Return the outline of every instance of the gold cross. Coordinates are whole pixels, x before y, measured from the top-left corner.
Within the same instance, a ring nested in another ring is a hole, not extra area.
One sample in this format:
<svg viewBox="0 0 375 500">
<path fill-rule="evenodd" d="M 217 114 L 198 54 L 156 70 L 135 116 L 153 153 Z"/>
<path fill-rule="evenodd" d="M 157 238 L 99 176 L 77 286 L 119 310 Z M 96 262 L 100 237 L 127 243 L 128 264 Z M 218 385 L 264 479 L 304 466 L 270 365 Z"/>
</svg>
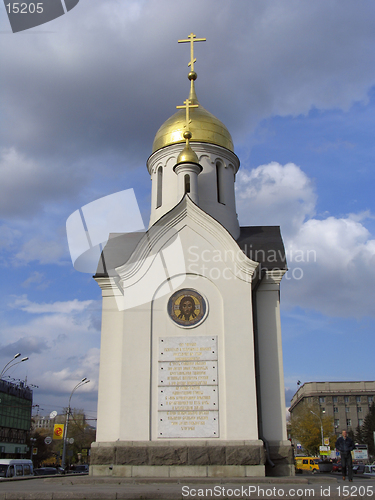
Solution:
<svg viewBox="0 0 375 500">
<path fill-rule="evenodd" d="M 206 38 L 196 38 L 196 34 L 191 33 L 188 37 L 188 39 L 182 40 L 178 40 L 178 43 L 190 43 L 191 60 L 190 61 L 188 65 L 188 66 L 192 67 L 191 68 L 192 73 L 194 70 L 194 62 L 196 62 L 196 60 L 194 57 L 194 42 L 206 41 Z"/>
<path fill-rule="evenodd" d="M 189 129 L 189 125 L 191 122 L 190 118 L 189 117 L 189 109 L 192 108 L 196 108 L 200 106 L 196 104 L 191 104 L 191 100 L 187 99 L 184 102 L 185 105 L 180 106 L 176 106 L 177 109 L 186 109 L 186 125 L 187 132 Z"/>
</svg>

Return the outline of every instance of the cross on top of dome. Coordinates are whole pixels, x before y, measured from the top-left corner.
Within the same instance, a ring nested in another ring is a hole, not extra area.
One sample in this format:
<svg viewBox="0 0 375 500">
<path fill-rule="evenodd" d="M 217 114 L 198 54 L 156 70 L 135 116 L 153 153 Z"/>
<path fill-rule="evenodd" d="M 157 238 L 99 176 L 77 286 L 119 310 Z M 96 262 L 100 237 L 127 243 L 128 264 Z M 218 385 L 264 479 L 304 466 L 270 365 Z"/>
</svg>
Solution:
<svg viewBox="0 0 375 500">
<path fill-rule="evenodd" d="M 194 72 L 194 63 L 196 62 L 196 58 L 194 58 L 194 42 L 197 42 L 206 41 L 206 38 L 196 38 L 196 34 L 191 33 L 188 37 L 188 39 L 180 40 L 178 40 L 178 43 L 190 43 L 190 50 L 191 58 L 189 64 L 188 62 L 188 66 L 190 66 L 191 72 Z"/>
</svg>

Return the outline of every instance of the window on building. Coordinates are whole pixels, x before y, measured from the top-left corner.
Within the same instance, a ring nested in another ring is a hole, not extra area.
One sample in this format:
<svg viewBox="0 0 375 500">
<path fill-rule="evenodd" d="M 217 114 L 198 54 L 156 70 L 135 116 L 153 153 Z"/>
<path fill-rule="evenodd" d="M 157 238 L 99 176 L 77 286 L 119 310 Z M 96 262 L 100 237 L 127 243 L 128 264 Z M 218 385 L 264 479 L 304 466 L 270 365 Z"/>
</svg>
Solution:
<svg viewBox="0 0 375 500">
<path fill-rule="evenodd" d="M 157 177 L 157 195 L 156 208 L 159 208 L 162 204 L 162 193 L 163 173 L 163 169 L 161 166 L 158 168 Z"/>
<path fill-rule="evenodd" d="M 325 413 L 325 407 L 321 407 L 321 412 L 324 413 Z"/>
<path fill-rule="evenodd" d="M 361 396 L 356 396 L 356 400 L 357 404 L 359 402 L 361 402 Z"/>
<path fill-rule="evenodd" d="M 368 402 L 370 405 L 373 401 L 373 396 L 368 396 Z"/>
<path fill-rule="evenodd" d="M 349 396 L 344 396 L 344 402 L 347 403 L 349 402 Z"/>
<path fill-rule="evenodd" d="M 319 397 L 319 402 L 321 403 L 325 403 L 325 397 Z"/>
<path fill-rule="evenodd" d="M 335 412 L 333 413 L 338 413 L 338 407 L 334 407 L 333 411 Z"/>
<path fill-rule="evenodd" d="M 351 419 L 347 419 L 346 422 L 347 426 L 351 426 Z"/>
<path fill-rule="evenodd" d="M 363 419 L 358 419 L 358 425 L 361 426 L 363 425 Z"/>
<path fill-rule="evenodd" d="M 187 174 L 185 174 L 184 179 L 185 188 L 184 190 L 185 194 L 190 193 L 190 176 Z"/>
<path fill-rule="evenodd" d="M 349 407 L 345 407 L 345 411 L 347 414 L 350 410 L 350 408 Z"/>
<path fill-rule="evenodd" d="M 224 171 L 224 167 L 222 163 L 218 162 L 216 164 L 216 170 L 217 190 L 217 201 L 221 204 L 225 204 L 224 195 L 224 181 L 223 177 Z"/>
<path fill-rule="evenodd" d="M 362 407 L 357 407 L 357 411 L 360 412 L 362 412 Z"/>
<path fill-rule="evenodd" d="M 337 396 L 333 396 L 333 403 L 337 403 L 338 401 L 338 397 Z"/>
<path fill-rule="evenodd" d="M 339 424 L 339 419 L 334 419 L 334 425 L 335 427 L 339 427 L 340 423 Z"/>
</svg>

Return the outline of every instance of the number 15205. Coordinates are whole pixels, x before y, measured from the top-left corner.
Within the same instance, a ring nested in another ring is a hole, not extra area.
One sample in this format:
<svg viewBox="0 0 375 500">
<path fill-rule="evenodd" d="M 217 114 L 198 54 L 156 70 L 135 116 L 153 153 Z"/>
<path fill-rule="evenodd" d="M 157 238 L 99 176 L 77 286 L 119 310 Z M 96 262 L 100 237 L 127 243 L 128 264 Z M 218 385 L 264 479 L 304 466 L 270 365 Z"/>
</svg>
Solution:
<svg viewBox="0 0 375 500">
<path fill-rule="evenodd" d="M 8 11 L 8 13 L 18 14 L 25 14 L 42 13 L 43 11 L 43 2 L 38 2 L 40 3 L 28 3 L 30 4 L 22 3 L 10 3 L 6 4 L 6 7 Z"/>
</svg>

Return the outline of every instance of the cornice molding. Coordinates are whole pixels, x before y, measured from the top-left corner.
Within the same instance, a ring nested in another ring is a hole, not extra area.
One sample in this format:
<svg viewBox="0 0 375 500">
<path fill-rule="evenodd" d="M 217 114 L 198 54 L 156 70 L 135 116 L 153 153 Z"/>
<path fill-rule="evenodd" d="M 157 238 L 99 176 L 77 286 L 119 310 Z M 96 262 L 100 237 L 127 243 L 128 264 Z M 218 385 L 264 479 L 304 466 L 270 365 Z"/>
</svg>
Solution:
<svg viewBox="0 0 375 500">
<path fill-rule="evenodd" d="M 199 161 L 206 156 L 208 156 L 211 163 L 214 163 L 219 160 L 224 162 L 225 167 L 231 166 L 236 174 L 240 166 L 240 162 L 236 154 L 220 146 L 207 143 L 197 142 L 190 142 L 190 145 L 193 151 L 197 154 Z M 158 150 L 149 157 L 147 161 L 147 168 L 150 175 L 154 173 L 161 166 L 163 166 L 172 159 L 177 163 L 177 158 L 183 149 L 184 145 L 183 143 L 177 143 Z M 213 156 L 214 160 L 209 157 Z"/>
</svg>

